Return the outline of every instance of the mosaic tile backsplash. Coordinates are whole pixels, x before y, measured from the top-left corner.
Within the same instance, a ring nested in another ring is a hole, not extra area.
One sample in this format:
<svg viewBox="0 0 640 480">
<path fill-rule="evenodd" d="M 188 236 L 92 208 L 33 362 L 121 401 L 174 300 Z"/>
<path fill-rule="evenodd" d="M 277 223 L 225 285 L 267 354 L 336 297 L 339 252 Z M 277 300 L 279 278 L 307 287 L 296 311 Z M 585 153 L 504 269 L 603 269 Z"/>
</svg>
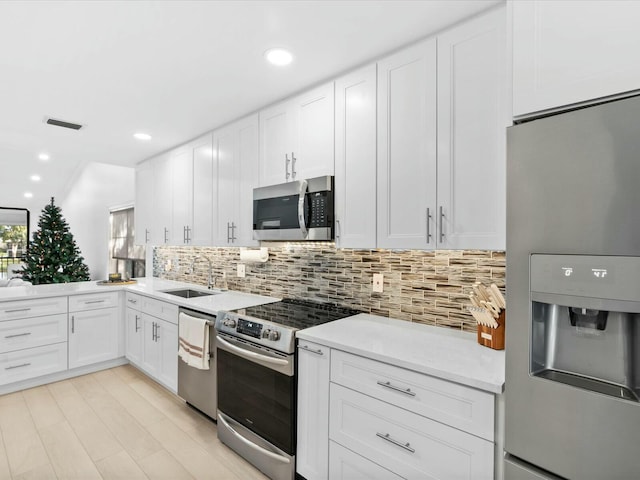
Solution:
<svg viewBox="0 0 640 480">
<path fill-rule="evenodd" d="M 155 247 L 153 257 L 153 274 L 157 277 L 203 285 L 207 284 L 208 264 L 199 257 L 191 268 L 194 257 L 200 255 L 211 259 L 217 287 L 225 287 L 244 292 L 279 297 L 291 297 L 332 303 L 370 313 L 409 321 L 476 332 L 476 320 L 466 311 L 473 283 L 479 281 L 486 285 L 494 283 L 504 292 L 505 282 L 505 252 L 479 250 L 431 251 L 409 250 L 362 250 L 336 249 L 333 243 L 314 243 L 269 244 L 269 260 L 265 263 L 246 263 L 246 275 L 243 279 L 236 276 L 237 264 L 241 262 L 238 248 L 190 247 Z M 384 293 L 372 293 L 372 275 L 381 272 L 384 276 Z"/>
</svg>

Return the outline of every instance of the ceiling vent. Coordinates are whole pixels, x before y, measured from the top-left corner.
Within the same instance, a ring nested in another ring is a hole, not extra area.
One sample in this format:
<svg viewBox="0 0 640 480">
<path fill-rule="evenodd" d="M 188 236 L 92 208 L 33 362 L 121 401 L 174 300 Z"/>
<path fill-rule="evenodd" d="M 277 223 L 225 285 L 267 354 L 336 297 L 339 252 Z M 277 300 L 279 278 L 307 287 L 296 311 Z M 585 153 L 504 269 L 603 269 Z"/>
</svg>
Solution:
<svg viewBox="0 0 640 480">
<path fill-rule="evenodd" d="M 75 130 L 79 130 L 84 127 L 83 126 L 83 125 L 78 124 L 61 120 L 55 119 L 48 117 L 45 118 L 45 123 L 56 126 Z"/>
</svg>

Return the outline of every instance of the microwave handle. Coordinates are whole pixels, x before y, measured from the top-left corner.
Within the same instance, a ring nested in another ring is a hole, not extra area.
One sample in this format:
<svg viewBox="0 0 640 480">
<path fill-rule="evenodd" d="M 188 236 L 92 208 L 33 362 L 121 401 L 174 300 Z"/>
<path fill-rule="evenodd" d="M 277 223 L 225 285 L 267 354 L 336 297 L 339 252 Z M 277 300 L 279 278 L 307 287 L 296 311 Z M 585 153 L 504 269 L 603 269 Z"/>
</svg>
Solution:
<svg viewBox="0 0 640 480">
<path fill-rule="evenodd" d="M 307 226 L 305 221 L 304 210 L 304 204 L 308 188 L 308 184 L 307 180 L 301 180 L 300 183 L 298 207 L 298 215 L 300 230 L 304 239 L 308 234 Z"/>
</svg>

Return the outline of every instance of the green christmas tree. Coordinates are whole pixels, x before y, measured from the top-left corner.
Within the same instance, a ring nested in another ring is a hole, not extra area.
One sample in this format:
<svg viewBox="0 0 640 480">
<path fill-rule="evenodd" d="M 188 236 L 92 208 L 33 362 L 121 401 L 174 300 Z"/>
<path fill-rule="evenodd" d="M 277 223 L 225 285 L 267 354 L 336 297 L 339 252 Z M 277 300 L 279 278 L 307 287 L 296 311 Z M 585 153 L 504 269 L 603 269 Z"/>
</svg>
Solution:
<svg viewBox="0 0 640 480">
<path fill-rule="evenodd" d="M 35 285 L 40 284 L 75 282 L 89 280 L 89 270 L 82 257 L 67 223 L 62 214 L 60 207 L 55 205 L 53 196 L 50 204 L 45 206 L 38 222 L 38 228 L 33 235 L 33 239 L 29 244 L 28 252 L 24 260 L 26 264 L 22 271 L 22 278 Z"/>
</svg>

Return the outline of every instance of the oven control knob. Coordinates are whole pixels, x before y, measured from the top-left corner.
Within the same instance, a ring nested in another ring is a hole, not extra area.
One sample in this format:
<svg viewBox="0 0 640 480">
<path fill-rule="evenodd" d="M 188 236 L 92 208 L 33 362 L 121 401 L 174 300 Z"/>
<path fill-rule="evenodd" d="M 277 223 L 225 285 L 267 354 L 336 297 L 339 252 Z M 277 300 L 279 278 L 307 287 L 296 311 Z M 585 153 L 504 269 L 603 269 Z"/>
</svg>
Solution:
<svg viewBox="0 0 640 480">
<path fill-rule="evenodd" d="M 280 338 L 280 333 L 276 330 L 271 330 L 268 336 L 269 340 L 274 341 L 278 341 Z"/>
<path fill-rule="evenodd" d="M 269 339 L 270 333 L 271 335 L 271 330 L 269 329 L 264 329 L 261 334 L 262 338 Z"/>
<path fill-rule="evenodd" d="M 235 328 L 237 323 L 236 320 L 231 318 L 228 318 L 223 321 L 223 325 L 226 327 Z"/>
</svg>

